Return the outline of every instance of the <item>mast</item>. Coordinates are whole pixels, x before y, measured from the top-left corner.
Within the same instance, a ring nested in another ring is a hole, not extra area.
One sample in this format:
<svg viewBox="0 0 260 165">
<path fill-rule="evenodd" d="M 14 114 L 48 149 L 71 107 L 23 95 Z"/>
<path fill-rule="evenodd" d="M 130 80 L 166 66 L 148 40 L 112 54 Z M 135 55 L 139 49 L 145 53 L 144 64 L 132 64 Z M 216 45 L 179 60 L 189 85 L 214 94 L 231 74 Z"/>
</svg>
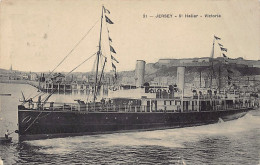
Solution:
<svg viewBox="0 0 260 165">
<path fill-rule="evenodd" d="M 221 63 L 219 66 L 219 77 L 218 75 L 219 79 L 219 85 L 218 90 L 219 88 L 219 92 L 220 94 L 221 86 Z"/>
<path fill-rule="evenodd" d="M 201 87 L 201 77 L 202 79 L 201 74 L 201 69 L 200 72 L 200 89 Z"/>
<path fill-rule="evenodd" d="M 212 59 L 211 64 L 211 70 L 212 68 L 210 79 L 210 87 L 212 90 L 212 82 L 214 71 L 213 64 L 214 52 L 215 38 L 214 36 L 213 43 L 212 52 L 211 57 L 211 61 Z"/>
<path fill-rule="evenodd" d="M 97 58 L 96 73 L 95 83 L 94 90 L 94 103 L 95 103 L 97 91 L 98 90 L 97 86 L 98 76 L 98 71 L 99 61 L 99 57 L 101 54 L 101 44 L 102 34 L 102 30 L 103 16 L 104 7 L 102 4 L 102 8 L 101 23 L 100 34 L 99 45 L 99 49 L 97 53 Z"/>
</svg>

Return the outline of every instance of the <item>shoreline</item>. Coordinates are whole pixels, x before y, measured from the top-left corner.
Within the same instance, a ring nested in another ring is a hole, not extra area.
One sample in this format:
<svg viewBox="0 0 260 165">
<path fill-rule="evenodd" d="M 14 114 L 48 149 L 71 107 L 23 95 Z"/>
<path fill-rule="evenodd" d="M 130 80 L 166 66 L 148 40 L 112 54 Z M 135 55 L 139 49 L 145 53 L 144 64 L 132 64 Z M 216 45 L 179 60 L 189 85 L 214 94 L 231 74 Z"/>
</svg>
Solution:
<svg viewBox="0 0 260 165">
<path fill-rule="evenodd" d="M 24 80 L 0 80 L 0 83 L 4 83 L 17 84 L 28 84 L 28 82 L 34 82 L 36 81 Z"/>
</svg>

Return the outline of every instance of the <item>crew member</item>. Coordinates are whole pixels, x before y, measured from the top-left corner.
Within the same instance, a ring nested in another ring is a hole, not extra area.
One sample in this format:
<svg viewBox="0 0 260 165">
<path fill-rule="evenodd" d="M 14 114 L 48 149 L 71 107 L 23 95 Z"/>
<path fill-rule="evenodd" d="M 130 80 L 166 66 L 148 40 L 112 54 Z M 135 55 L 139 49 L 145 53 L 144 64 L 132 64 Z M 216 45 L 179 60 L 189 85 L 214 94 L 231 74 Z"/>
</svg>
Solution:
<svg viewBox="0 0 260 165">
<path fill-rule="evenodd" d="M 28 101 L 29 103 L 29 110 L 32 106 L 33 109 L 33 101 L 31 97 Z"/>
<path fill-rule="evenodd" d="M 7 130 L 5 134 L 5 138 L 8 139 L 9 134 L 10 136 L 8 129 Z"/>
</svg>

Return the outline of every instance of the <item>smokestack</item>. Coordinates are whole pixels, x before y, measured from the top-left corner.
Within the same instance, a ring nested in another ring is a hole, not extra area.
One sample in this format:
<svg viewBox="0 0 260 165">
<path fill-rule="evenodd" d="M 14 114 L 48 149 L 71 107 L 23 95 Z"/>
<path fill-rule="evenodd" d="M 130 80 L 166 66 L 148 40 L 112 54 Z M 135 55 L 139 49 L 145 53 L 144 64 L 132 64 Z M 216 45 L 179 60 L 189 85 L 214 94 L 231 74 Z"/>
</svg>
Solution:
<svg viewBox="0 0 260 165">
<path fill-rule="evenodd" d="M 184 92 L 185 82 L 185 67 L 183 66 L 179 66 L 177 69 L 177 87 L 183 92 Z"/>
<path fill-rule="evenodd" d="M 145 67 L 145 61 L 141 60 L 137 60 L 136 64 L 135 75 L 135 84 L 137 87 L 141 87 L 144 83 Z"/>
</svg>

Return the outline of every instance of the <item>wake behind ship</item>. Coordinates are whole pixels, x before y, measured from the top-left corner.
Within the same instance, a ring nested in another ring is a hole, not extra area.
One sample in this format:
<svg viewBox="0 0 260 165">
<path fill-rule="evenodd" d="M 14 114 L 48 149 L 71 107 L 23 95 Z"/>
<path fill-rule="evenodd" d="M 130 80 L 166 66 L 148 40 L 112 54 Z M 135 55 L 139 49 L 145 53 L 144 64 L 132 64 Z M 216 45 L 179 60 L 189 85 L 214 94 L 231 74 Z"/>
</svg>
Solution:
<svg viewBox="0 0 260 165">
<path fill-rule="evenodd" d="M 112 40 L 109 35 L 109 30 L 107 29 L 106 37 L 102 34 L 104 27 L 104 21 L 106 25 L 114 23 L 109 18 L 110 11 L 103 6 L 102 10 L 99 46 L 99 51 L 90 57 L 96 56 L 96 67 L 95 82 L 92 88 L 92 92 L 88 93 L 89 96 L 93 97 L 93 101 L 85 100 L 75 100 L 75 103 L 64 103 L 48 102 L 48 100 L 55 91 L 55 87 L 43 100 L 41 96 L 46 93 L 40 91 L 37 102 L 31 99 L 26 100 L 24 96 L 22 104 L 18 106 L 18 115 L 19 141 L 38 139 L 92 134 L 144 130 L 164 129 L 215 123 L 221 120 L 227 121 L 236 119 L 243 116 L 255 106 L 255 99 L 249 95 L 245 95 L 239 91 L 233 90 L 221 90 L 221 86 L 217 89 L 212 88 L 187 90 L 185 87 L 185 65 L 179 65 L 177 69 L 177 84 L 168 86 L 152 86 L 148 83 L 144 83 L 145 69 L 145 61 L 138 60 L 136 64 L 135 80 L 136 86 L 129 86 L 117 85 L 111 86 L 107 97 L 100 95 L 102 87 L 102 80 L 104 76 L 104 68 L 108 58 L 111 60 L 114 73 L 114 81 L 117 81 L 116 64 L 116 50 L 111 46 Z M 101 41 L 105 38 L 108 39 L 109 54 L 104 53 L 102 49 L 104 46 Z M 213 54 L 215 41 L 220 39 L 214 35 L 213 50 Z M 101 63 L 101 71 L 98 69 Z M 44 77 L 41 81 L 46 81 Z M 62 61 L 66 60 L 66 56 Z"/>
</svg>

